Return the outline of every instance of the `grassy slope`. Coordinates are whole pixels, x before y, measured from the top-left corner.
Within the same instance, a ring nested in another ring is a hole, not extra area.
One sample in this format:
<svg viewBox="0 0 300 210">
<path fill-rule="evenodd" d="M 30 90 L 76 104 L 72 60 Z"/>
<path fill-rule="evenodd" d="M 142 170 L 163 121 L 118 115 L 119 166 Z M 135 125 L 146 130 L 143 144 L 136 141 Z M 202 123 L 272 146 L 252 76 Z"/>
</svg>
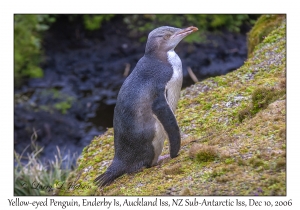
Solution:
<svg viewBox="0 0 300 210">
<path fill-rule="evenodd" d="M 226 75 L 208 79 L 198 83 L 182 91 L 176 115 L 182 133 L 182 146 L 178 157 L 164 162 L 162 165 L 146 169 L 138 173 L 122 176 L 111 185 L 103 189 L 98 189 L 91 181 L 105 170 L 113 158 L 113 130 L 109 129 L 106 134 L 96 138 L 84 150 L 81 157 L 78 161 L 79 167 L 68 177 L 68 184 L 72 183 L 81 184 L 77 189 L 73 188 L 67 191 L 60 191 L 59 195 L 286 195 L 286 141 L 285 136 L 286 124 L 285 101 L 286 97 L 285 92 L 286 57 L 285 46 L 286 42 L 285 25 L 285 19 L 281 18 L 280 24 L 256 47 L 243 66 L 237 70 Z M 168 145 L 167 140 L 162 154 L 168 154 Z"/>
</svg>

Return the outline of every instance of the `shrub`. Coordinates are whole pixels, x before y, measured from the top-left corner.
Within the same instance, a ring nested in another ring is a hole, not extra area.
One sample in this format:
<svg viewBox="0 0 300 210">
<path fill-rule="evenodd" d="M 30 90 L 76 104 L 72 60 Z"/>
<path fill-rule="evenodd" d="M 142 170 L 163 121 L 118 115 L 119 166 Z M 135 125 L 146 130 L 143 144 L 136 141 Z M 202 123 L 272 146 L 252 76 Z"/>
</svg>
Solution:
<svg viewBox="0 0 300 210">
<path fill-rule="evenodd" d="M 41 49 L 42 32 L 46 31 L 51 23 L 55 21 L 55 18 L 48 15 L 28 15 L 18 14 L 14 16 L 14 76 L 15 84 L 18 85 L 21 83 L 21 79 L 25 77 L 34 78 L 38 78 L 43 76 L 43 72 L 39 65 L 42 60 L 42 47 Z"/>
<path fill-rule="evenodd" d="M 116 15 L 110 14 L 103 14 L 101 15 L 84 15 L 83 18 L 84 24 L 86 29 L 91 30 L 95 30 L 101 28 L 102 23 L 109 20 Z"/>
</svg>

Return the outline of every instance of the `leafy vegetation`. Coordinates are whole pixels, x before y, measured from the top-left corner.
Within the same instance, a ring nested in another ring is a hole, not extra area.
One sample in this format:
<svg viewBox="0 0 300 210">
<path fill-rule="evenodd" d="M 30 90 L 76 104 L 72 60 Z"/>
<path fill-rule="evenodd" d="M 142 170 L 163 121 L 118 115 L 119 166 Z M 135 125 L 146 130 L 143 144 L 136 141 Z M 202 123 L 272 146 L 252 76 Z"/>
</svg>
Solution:
<svg viewBox="0 0 300 210">
<path fill-rule="evenodd" d="M 124 17 L 124 21 L 128 27 L 134 35 L 145 32 L 149 32 L 155 28 L 163 25 L 167 25 L 181 28 L 186 27 L 193 25 L 199 28 L 197 32 L 190 35 L 183 40 L 190 43 L 193 42 L 201 42 L 205 41 L 205 34 L 208 30 L 212 30 L 216 31 L 222 29 L 220 28 L 225 28 L 229 31 L 240 32 L 240 28 L 243 24 L 247 24 L 252 25 L 255 21 L 258 16 L 250 16 L 246 14 L 239 14 L 235 15 L 225 14 L 181 14 L 157 15 L 153 14 L 153 15 L 148 14 L 146 15 L 128 15 Z M 145 41 L 147 36 L 143 36 L 140 41 Z"/>
<path fill-rule="evenodd" d="M 16 14 L 14 17 L 14 79 L 16 85 L 20 85 L 22 78 L 27 77 L 34 78 L 38 78 L 43 76 L 43 71 L 40 67 L 40 64 L 43 59 L 41 43 L 42 42 L 43 32 L 49 28 L 49 25 L 55 21 L 55 18 L 49 15 L 31 15 Z"/>
<path fill-rule="evenodd" d="M 116 15 L 110 14 L 103 14 L 101 15 L 84 15 L 83 18 L 84 24 L 86 29 L 91 30 L 93 30 L 100 29 L 103 22 L 108 21 L 113 17 Z"/>
<path fill-rule="evenodd" d="M 52 107 L 52 102 L 51 104 L 46 102 L 42 105 L 35 108 L 35 111 L 44 111 L 52 113 L 55 111 L 58 111 L 62 113 L 62 114 L 66 114 L 68 110 L 72 107 L 74 101 L 74 97 L 71 96 L 65 93 L 54 88 L 49 88 L 51 89 L 45 89 L 38 93 L 41 98 L 48 98 L 48 101 L 52 101 L 54 103 Z"/>
</svg>

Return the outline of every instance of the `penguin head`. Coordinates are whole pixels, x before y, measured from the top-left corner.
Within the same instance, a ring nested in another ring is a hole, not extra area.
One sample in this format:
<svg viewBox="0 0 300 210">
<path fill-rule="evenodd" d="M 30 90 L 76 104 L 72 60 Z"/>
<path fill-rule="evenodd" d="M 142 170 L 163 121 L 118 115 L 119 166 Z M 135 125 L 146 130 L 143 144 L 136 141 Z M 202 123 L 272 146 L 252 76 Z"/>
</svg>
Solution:
<svg viewBox="0 0 300 210">
<path fill-rule="evenodd" d="M 160 53 L 167 52 L 174 49 L 182 39 L 186 37 L 188 35 L 199 29 L 197 27 L 191 26 L 187 28 L 182 29 L 168 26 L 164 26 L 157 28 L 150 32 L 148 36 L 147 44 L 146 45 L 146 49 L 145 53 L 153 53 L 158 52 Z"/>
</svg>

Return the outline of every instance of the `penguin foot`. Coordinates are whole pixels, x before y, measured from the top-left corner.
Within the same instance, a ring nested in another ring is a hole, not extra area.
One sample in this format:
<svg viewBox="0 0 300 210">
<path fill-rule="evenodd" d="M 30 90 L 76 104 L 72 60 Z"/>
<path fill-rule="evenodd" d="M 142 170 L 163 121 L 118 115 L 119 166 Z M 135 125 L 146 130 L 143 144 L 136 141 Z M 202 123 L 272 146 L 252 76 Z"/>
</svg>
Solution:
<svg viewBox="0 0 300 210">
<path fill-rule="evenodd" d="M 158 161 L 157 159 L 157 164 L 155 165 L 159 165 L 163 163 L 162 162 L 168 159 L 170 159 L 170 155 L 168 153 L 167 155 L 159 156 Z"/>
</svg>

